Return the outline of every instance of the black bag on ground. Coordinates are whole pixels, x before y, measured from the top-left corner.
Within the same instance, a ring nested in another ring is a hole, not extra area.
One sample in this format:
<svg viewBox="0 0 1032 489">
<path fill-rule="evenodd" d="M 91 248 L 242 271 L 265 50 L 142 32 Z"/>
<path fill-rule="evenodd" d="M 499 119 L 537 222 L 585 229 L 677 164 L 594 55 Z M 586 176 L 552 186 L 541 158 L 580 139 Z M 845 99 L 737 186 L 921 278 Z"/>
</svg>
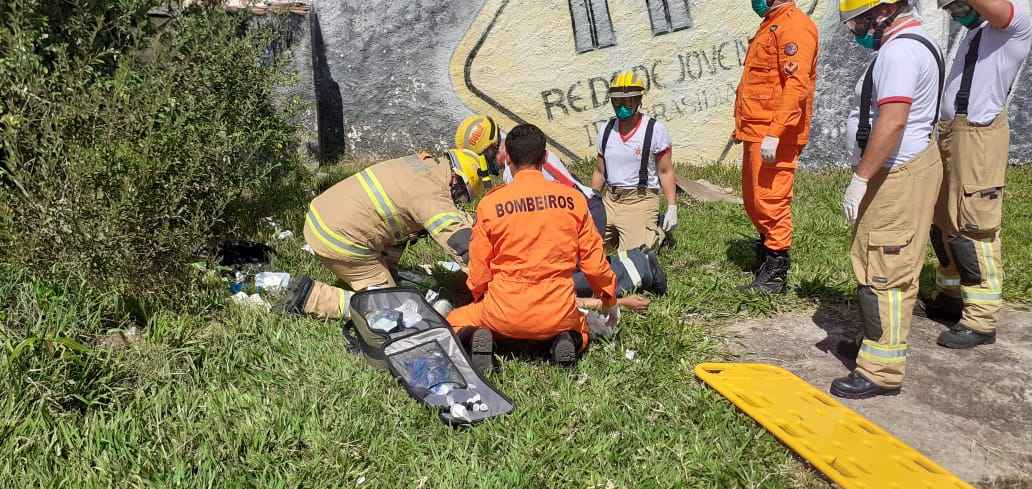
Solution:
<svg viewBox="0 0 1032 489">
<path fill-rule="evenodd" d="M 411 397 L 426 405 L 436 408 L 442 421 L 450 425 L 461 425 L 472 424 L 509 413 L 515 408 L 510 399 L 499 392 L 473 369 L 468 357 L 450 328 L 434 328 L 389 342 L 384 351 L 390 371 L 402 384 Z"/>
<path fill-rule="evenodd" d="M 389 370 L 402 384 L 410 396 L 420 402 L 440 410 L 441 421 L 453 425 L 470 424 L 511 412 L 515 405 L 472 369 L 470 360 L 446 319 L 429 304 L 419 290 L 404 288 L 386 288 L 358 292 L 351 299 L 351 321 L 344 326 L 344 335 L 369 363 L 376 368 Z"/>
<path fill-rule="evenodd" d="M 617 296 L 622 296 L 638 291 L 652 292 L 661 295 L 665 295 L 667 291 L 666 276 L 654 254 L 639 248 L 606 257 L 617 278 Z M 593 292 L 586 278 L 582 272 L 576 271 L 573 276 L 577 297 L 593 297 Z"/>
</svg>

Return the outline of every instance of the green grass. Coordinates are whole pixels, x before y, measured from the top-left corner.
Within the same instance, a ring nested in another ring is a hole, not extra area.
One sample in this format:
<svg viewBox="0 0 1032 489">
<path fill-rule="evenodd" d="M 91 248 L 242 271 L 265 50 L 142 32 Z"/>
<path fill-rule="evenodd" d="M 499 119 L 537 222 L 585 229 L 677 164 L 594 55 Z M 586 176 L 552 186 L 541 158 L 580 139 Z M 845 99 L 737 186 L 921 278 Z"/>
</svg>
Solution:
<svg viewBox="0 0 1032 489">
<path fill-rule="evenodd" d="M 567 371 L 532 359 L 506 357 L 492 381 L 518 404 L 514 414 L 465 431 L 444 427 L 433 413 L 413 403 L 386 373 L 375 371 L 347 352 L 337 324 L 304 318 L 286 318 L 227 305 L 222 287 L 168 291 L 183 296 L 189 315 L 160 310 L 132 315 L 117 297 L 92 294 L 80 283 L 55 283 L 4 270 L 7 280 L 0 282 L 0 383 L 0 487 L 528 487 L 580 487 L 805 488 L 829 487 L 766 432 L 695 378 L 691 369 L 700 362 L 729 358 L 721 348 L 721 322 L 808 308 L 821 301 L 849 302 L 853 287 L 847 256 L 849 236 L 837 205 L 849 174 L 838 171 L 799 174 L 796 188 L 793 293 L 775 299 L 736 292 L 754 232 L 738 205 L 682 203 L 677 247 L 661 256 L 671 274 L 671 294 L 656 300 L 647 316 L 628 315 L 618 339 L 596 344 L 576 368 Z M 1032 168 L 1011 170 L 1005 226 L 1006 294 L 1010 302 L 1028 301 L 1032 288 L 1032 249 L 1018 237 L 1032 235 Z M 279 252 L 271 268 L 332 279 L 314 258 L 301 251 L 302 209 L 277 218 L 295 230 L 295 238 L 272 242 Z M 128 348 L 102 349 L 95 340 L 110 330 L 141 326 L 143 338 Z M 737 169 L 722 167 L 684 168 L 684 174 L 737 188 Z M 422 242 L 406 253 L 406 263 L 425 262 L 441 256 L 433 246 Z M 625 359 L 626 349 L 638 351 L 634 362 Z"/>
</svg>

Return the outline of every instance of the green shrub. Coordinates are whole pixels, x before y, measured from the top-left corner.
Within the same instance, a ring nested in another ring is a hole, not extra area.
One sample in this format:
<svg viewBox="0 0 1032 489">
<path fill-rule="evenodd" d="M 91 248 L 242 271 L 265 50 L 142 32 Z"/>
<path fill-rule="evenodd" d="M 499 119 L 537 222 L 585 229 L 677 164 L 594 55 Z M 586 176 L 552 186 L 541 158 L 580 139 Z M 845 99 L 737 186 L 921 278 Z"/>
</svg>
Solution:
<svg viewBox="0 0 1032 489">
<path fill-rule="evenodd" d="M 178 299 L 169 293 L 189 280 L 188 262 L 208 253 L 219 238 L 253 233 L 262 217 L 279 207 L 303 205 L 301 164 L 293 155 L 294 130 L 271 103 L 272 90 L 284 79 L 280 67 L 262 57 L 278 24 L 251 25 L 247 16 L 197 8 L 169 21 L 159 38 L 153 36 L 145 14 L 152 0 L 78 1 L 72 6 L 45 0 L 7 0 L 0 7 L 0 152 L 4 159 L 0 182 L 0 260 L 30 269 L 38 276 L 86 276 L 97 289 L 127 292 L 146 301 Z M 135 54 L 147 47 L 146 61 Z"/>
</svg>

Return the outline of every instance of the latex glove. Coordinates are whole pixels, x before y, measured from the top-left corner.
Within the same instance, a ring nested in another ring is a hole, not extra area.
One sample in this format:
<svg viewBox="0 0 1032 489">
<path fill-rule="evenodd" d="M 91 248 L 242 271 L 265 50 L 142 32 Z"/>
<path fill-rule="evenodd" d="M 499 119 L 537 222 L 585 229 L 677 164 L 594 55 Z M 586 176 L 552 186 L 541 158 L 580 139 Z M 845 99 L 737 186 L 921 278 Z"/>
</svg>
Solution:
<svg viewBox="0 0 1032 489">
<path fill-rule="evenodd" d="M 671 231 L 678 223 L 677 210 L 676 205 L 668 205 L 662 224 L 663 230 L 667 232 Z"/>
<path fill-rule="evenodd" d="M 765 163 L 774 163 L 776 159 L 776 154 L 779 144 L 779 137 L 767 136 L 763 140 L 760 148 L 762 161 Z"/>
<path fill-rule="evenodd" d="M 849 224 L 854 224 L 857 219 L 861 202 L 866 193 L 868 185 L 868 180 L 859 176 L 854 173 L 850 182 L 845 191 L 842 204 L 843 208 L 844 216 Z"/>
</svg>

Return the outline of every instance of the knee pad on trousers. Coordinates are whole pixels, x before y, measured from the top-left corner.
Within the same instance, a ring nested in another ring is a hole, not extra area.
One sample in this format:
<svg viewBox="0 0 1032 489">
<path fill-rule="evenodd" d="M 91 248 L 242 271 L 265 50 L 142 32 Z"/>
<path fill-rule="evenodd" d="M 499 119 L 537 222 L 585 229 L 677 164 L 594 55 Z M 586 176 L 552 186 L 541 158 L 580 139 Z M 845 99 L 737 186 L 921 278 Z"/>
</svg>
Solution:
<svg viewBox="0 0 1032 489">
<path fill-rule="evenodd" d="M 930 239 L 934 252 L 942 268 L 946 268 L 949 267 L 951 262 L 946 249 L 946 245 L 942 232 L 936 225 L 931 226 Z"/>
<path fill-rule="evenodd" d="M 880 318 L 879 305 L 878 297 L 874 292 L 873 288 L 869 286 L 860 286 L 858 289 L 858 301 L 864 325 L 864 336 L 869 339 L 876 340 L 881 338 L 883 330 Z"/>
<path fill-rule="evenodd" d="M 982 276 L 979 264 L 979 260 L 976 247 L 977 242 L 960 233 L 946 242 L 952 252 L 961 281 L 961 285 L 968 286 L 974 286 L 982 283 Z"/>
</svg>

